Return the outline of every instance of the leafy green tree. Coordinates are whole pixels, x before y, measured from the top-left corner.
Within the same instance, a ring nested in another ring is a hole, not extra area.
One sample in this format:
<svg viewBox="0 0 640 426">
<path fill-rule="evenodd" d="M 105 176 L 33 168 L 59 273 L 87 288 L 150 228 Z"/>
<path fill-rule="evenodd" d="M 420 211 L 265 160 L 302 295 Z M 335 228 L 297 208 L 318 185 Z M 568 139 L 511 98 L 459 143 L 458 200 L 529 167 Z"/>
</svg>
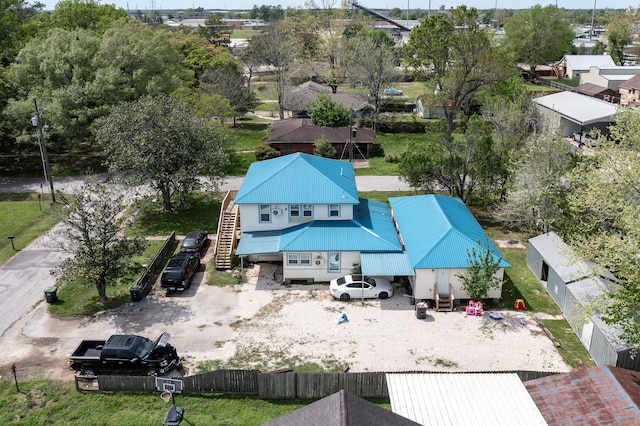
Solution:
<svg viewBox="0 0 640 426">
<path fill-rule="evenodd" d="M 32 35 L 28 29 L 28 23 L 34 19 L 44 6 L 41 2 L 31 5 L 22 0 L 0 0 L 0 66 L 5 67 L 9 65 L 14 59 L 23 43 Z"/>
<path fill-rule="evenodd" d="M 106 149 L 107 164 L 110 170 L 116 172 L 126 172 L 132 183 L 147 184 L 162 197 L 164 211 L 170 211 L 173 207 L 173 197 L 177 197 L 180 204 L 184 200 L 185 195 L 202 187 L 202 183 L 197 178 L 202 175 L 209 177 L 211 184 L 215 189 L 228 162 L 228 136 L 223 127 L 209 120 L 196 117 L 186 105 L 175 99 L 165 96 L 152 97 L 146 96 L 136 101 L 121 104 L 114 108 L 110 115 L 101 121 L 97 128 L 97 137 Z"/>
<path fill-rule="evenodd" d="M 318 126 L 325 127 L 342 127 L 349 126 L 350 122 L 350 111 L 348 107 L 332 100 L 327 94 L 321 93 L 315 101 L 309 105 L 307 111 L 313 123 Z"/>
<path fill-rule="evenodd" d="M 232 30 L 227 28 L 223 23 L 222 16 L 218 13 L 213 13 L 207 17 L 204 23 L 204 26 L 200 26 L 198 30 L 199 35 L 200 35 L 211 43 L 220 46 L 228 46 L 230 42 L 230 37 L 232 33 Z"/>
<path fill-rule="evenodd" d="M 505 20 L 504 28 L 505 32 L 505 46 L 513 53 L 515 60 L 529 65 L 532 72 L 535 72 L 536 66 L 544 63 L 557 61 L 565 54 L 570 54 L 574 33 L 565 11 L 559 9 L 552 5 L 544 6 L 536 5 L 531 8 L 519 11 Z"/>
<path fill-rule="evenodd" d="M 633 12 L 620 10 L 621 11 L 608 11 L 607 17 L 609 21 L 605 28 L 605 34 L 607 38 L 608 46 L 608 50 L 616 64 L 621 65 L 625 65 L 624 55 L 623 51 L 626 46 L 632 43 L 633 39 L 633 25 L 634 19 Z"/>
<path fill-rule="evenodd" d="M 254 110 L 258 103 L 257 97 L 254 92 L 250 90 L 248 83 L 240 66 L 240 64 L 235 61 L 210 66 L 203 74 L 200 79 L 200 89 L 203 93 L 211 95 L 217 94 L 229 100 L 229 103 L 232 109 L 233 122 L 234 128 L 236 124 L 236 117 L 244 115 L 249 111 Z"/>
<path fill-rule="evenodd" d="M 182 78 L 185 84 L 193 85 L 197 85 L 198 81 L 204 70 L 211 66 L 221 63 L 235 61 L 229 49 L 210 44 L 205 38 L 189 33 L 171 32 L 168 37 L 175 42 L 183 57 L 182 64 L 193 73 L 194 78 Z"/>
<path fill-rule="evenodd" d="M 395 7 L 388 11 L 387 15 L 392 18 L 397 19 L 404 18 L 402 17 L 406 16 L 403 11 L 399 8 L 397 7 Z"/>
<path fill-rule="evenodd" d="M 455 274 L 461 281 L 461 287 L 471 299 L 476 301 L 486 298 L 490 290 L 500 288 L 502 284 L 502 280 L 495 275 L 499 271 L 500 258 L 495 256 L 487 241 L 478 241 L 478 247 L 473 247 L 467 252 L 468 258 L 468 265 L 464 274 Z"/>
<path fill-rule="evenodd" d="M 101 4 L 96 0 L 62 0 L 57 2 L 54 10 L 48 23 L 50 27 L 68 30 L 83 29 L 93 30 L 102 33 L 108 29 L 114 21 L 128 18 L 125 10 L 121 8 L 117 8 L 111 4 Z"/>
<path fill-rule="evenodd" d="M 63 225 L 61 233 L 56 240 L 63 250 L 71 256 L 63 261 L 54 271 L 59 283 L 67 283 L 79 279 L 84 279 L 87 285 L 96 287 L 100 303 L 108 303 L 107 287 L 116 284 L 125 276 L 131 257 L 142 253 L 146 245 L 143 238 L 127 238 L 124 232 L 127 226 L 128 216 L 124 214 L 127 204 L 127 193 L 119 187 L 112 184 L 92 184 L 87 180 L 83 185 L 72 190 L 72 194 L 58 193 L 58 211 Z"/>
<path fill-rule="evenodd" d="M 332 158 L 335 156 L 336 150 L 330 142 L 326 138 L 322 138 L 314 142 L 314 150 L 316 155 L 327 158 Z"/>
<path fill-rule="evenodd" d="M 481 90 L 491 85 L 509 78 L 511 73 L 508 59 L 504 51 L 494 46 L 487 30 L 479 27 L 477 10 L 461 6 L 451 11 L 451 19 L 439 13 L 423 20 L 420 25 L 412 30 L 409 41 L 405 46 L 404 57 L 406 63 L 417 77 L 426 81 L 426 91 L 437 105 L 443 109 L 446 122 L 446 139 L 450 139 L 455 127 L 456 120 L 460 114 L 470 115 L 475 98 Z"/>
<path fill-rule="evenodd" d="M 185 87 L 181 87 L 172 92 L 171 97 L 175 98 L 185 103 L 189 104 L 194 114 L 204 119 L 220 118 L 222 123 L 226 117 L 231 117 L 235 115 L 234 110 L 229 100 L 223 96 L 217 93 L 209 94 L 202 90 Z"/>
<path fill-rule="evenodd" d="M 433 192 L 438 188 L 444 188 L 452 195 L 467 201 L 478 186 L 482 186 L 493 180 L 499 167 L 493 154 L 493 142 L 491 125 L 473 115 L 469 121 L 469 125 L 464 134 L 457 134 L 449 140 L 431 144 L 425 149 L 410 149 L 401 155 L 399 166 L 399 174 L 411 187 L 428 192 Z"/>
<path fill-rule="evenodd" d="M 571 147 L 562 137 L 557 129 L 547 129 L 544 133 L 532 135 L 527 141 L 523 149 L 517 151 L 517 160 L 514 166 L 514 177 L 509 188 L 505 202 L 498 208 L 498 216 L 505 222 L 519 229 L 537 232 L 547 232 L 560 226 L 565 219 L 567 189 L 564 179 L 573 166 L 575 161 L 571 152 Z"/>
</svg>

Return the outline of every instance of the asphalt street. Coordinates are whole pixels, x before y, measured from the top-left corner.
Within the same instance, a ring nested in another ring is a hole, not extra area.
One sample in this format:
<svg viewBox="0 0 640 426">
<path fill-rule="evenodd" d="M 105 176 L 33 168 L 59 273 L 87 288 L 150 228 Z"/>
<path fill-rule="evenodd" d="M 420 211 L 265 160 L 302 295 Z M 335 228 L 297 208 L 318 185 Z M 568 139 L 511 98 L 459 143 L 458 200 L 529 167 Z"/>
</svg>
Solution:
<svg viewBox="0 0 640 426">
<path fill-rule="evenodd" d="M 52 235 L 59 229 L 58 225 L 26 247 L 16 247 L 17 252 L 10 260 L 0 267 L 0 307 L 2 314 L 0 318 L 0 337 L 4 336 L 12 326 L 31 311 L 36 305 L 44 300 L 44 288 L 55 284 L 55 278 L 50 273 L 66 256 L 58 250 Z M 396 176 L 363 176 L 356 177 L 357 191 L 407 191 L 411 189 Z M 49 186 L 40 178 L 0 178 L 0 192 L 47 192 Z M 68 192 L 74 187 L 79 185 L 83 182 L 83 177 L 55 177 L 53 181 L 56 191 Z M 244 177 L 228 177 L 219 189 L 225 191 L 239 188 Z M 111 178 L 107 173 L 94 176 L 96 182 L 106 182 Z"/>
</svg>

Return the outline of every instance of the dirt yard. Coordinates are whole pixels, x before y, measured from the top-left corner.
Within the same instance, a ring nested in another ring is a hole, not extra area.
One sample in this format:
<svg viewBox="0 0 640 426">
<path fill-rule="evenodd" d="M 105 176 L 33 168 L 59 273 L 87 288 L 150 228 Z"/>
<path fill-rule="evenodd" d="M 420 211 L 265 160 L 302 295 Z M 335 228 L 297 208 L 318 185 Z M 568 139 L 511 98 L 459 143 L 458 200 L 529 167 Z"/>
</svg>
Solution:
<svg viewBox="0 0 640 426">
<path fill-rule="evenodd" d="M 249 283 L 227 287 L 202 286 L 203 273 L 197 274 L 190 289 L 183 293 L 167 296 L 159 291 L 142 300 L 86 319 L 63 319 L 50 316 L 43 301 L 0 339 L 7 362 L 0 370 L 3 377 L 10 375 L 13 362 L 19 377 L 40 376 L 71 380 L 73 372 L 67 369 L 67 357 L 84 338 L 105 338 L 114 333 L 134 333 L 154 338 L 166 330 L 172 335 L 171 341 L 185 361 L 188 371 L 203 363 L 213 367 L 258 368 L 264 371 L 308 363 L 333 368 L 349 367 L 349 371 L 501 371 L 507 370 L 566 371 L 570 369 L 562 360 L 551 341 L 539 327 L 531 314 L 527 314 L 524 326 L 514 311 L 504 311 L 504 320 L 491 320 L 486 312 L 482 317 L 466 316 L 464 312 L 428 312 L 426 320 L 417 319 L 409 298 L 399 289 L 391 299 L 342 302 L 331 299 L 327 286 L 315 285 L 286 287 L 273 281 L 273 268 L 269 265 L 261 267 L 256 265 L 246 270 Z M 338 312 L 345 312 L 349 321 L 337 323 Z"/>
</svg>

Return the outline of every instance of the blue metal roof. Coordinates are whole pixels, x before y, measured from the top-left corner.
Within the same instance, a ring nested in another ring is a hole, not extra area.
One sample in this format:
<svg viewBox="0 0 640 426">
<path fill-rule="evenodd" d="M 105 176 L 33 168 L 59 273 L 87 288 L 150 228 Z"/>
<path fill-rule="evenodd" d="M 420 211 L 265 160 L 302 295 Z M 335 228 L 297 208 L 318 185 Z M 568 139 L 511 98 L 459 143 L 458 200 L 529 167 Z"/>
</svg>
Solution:
<svg viewBox="0 0 640 426">
<path fill-rule="evenodd" d="M 261 253 L 284 252 L 329 251 L 387 252 L 403 252 L 388 209 L 385 203 L 363 199 L 360 199 L 360 204 L 354 211 L 354 220 L 330 220 L 314 221 L 279 231 L 259 231 L 243 233 L 236 251 L 236 255 L 244 255 Z M 264 247 L 260 244 L 264 240 Z"/>
<path fill-rule="evenodd" d="M 406 253 L 402 252 L 403 253 L 360 253 L 361 265 L 362 273 L 366 275 L 377 276 L 415 276 L 415 271 L 412 267 Z"/>
<path fill-rule="evenodd" d="M 296 153 L 272 159 L 252 163 L 234 200 L 234 204 L 273 204 L 277 203 L 336 204 L 358 204 L 358 197 L 352 163 L 300 153 Z"/>
<path fill-rule="evenodd" d="M 478 222 L 462 201 L 456 198 L 434 195 L 424 195 L 422 196 L 398 197 L 389 199 L 398 228 L 402 236 L 411 265 L 416 269 L 437 268 L 465 268 L 469 266 L 468 252 L 473 248 L 480 248 L 478 242 L 486 242 L 496 257 L 500 259 L 500 267 L 511 266 L 506 262 L 490 239 L 486 235 Z"/>
</svg>

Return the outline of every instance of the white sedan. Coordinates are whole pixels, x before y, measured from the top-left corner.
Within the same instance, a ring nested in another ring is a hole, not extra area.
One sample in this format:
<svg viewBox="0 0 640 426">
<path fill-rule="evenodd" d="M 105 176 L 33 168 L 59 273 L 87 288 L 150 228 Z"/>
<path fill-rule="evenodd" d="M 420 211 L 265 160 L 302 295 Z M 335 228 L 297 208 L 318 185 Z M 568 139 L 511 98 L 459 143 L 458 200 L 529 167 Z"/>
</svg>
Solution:
<svg viewBox="0 0 640 426">
<path fill-rule="evenodd" d="M 384 299 L 393 296 L 393 286 L 388 280 L 377 277 L 371 277 L 360 275 L 347 275 L 347 276 L 336 279 L 330 281 L 330 292 L 333 297 L 345 302 L 352 298 L 356 299 L 363 298 L 377 298 Z"/>
</svg>

